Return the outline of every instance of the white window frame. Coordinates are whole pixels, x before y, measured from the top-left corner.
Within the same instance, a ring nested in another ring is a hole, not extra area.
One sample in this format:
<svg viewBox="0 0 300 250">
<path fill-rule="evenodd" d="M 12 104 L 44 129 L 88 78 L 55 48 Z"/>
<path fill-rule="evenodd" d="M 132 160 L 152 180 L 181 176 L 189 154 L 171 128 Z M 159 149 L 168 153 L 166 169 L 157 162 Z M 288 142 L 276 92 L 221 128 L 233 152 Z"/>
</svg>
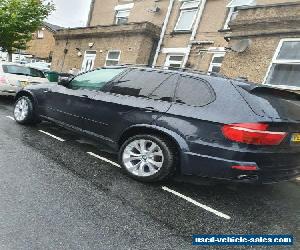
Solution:
<svg viewBox="0 0 300 250">
<path fill-rule="evenodd" d="M 231 29 L 229 27 L 229 22 L 231 21 L 232 17 L 236 12 L 237 14 L 237 11 L 235 11 L 235 7 L 231 7 L 230 9 L 229 7 L 229 11 L 223 28 L 225 30 Z"/>
<path fill-rule="evenodd" d="M 124 12 L 128 12 L 128 16 L 126 16 L 128 21 L 128 18 L 129 20 L 130 10 L 120 10 L 116 12 L 115 24 L 120 25 L 122 25 L 118 23 L 119 19 L 126 18 L 124 17 L 117 16 L 121 13 Z"/>
<path fill-rule="evenodd" d="M 221 68 L 222 64 L 223 63 L 213 63 L 213 60 L 217 57 L 225 57 L 226 52 L 213 52 L 213 57 L 212 57 L 210 65 L 208 71 L 209 74 L 212 73 L 213 66 L 214 67 L 216 66 Z"/>
<path fill-rule="evenodd" d="M 180 64 L 180 67 L 178 68 L 182 68 L 183 63 L 185 55 L 186 54 L 180 53 L 171 53 L 167 54 L 164 66 L 165 69 L 167 69 L 171 66 L 169 65 L 175 63 L 175 64 L 179 62 L 179 61 L 170 60 L 170 57 L 173 56 L 182 56 L 182 60 Z"/>
<path fill-rule="evenodd" d="M 107 61 L 116 61 L 117 63 L 118 64 L 119 64 L 121 56 L 121 50 L 109 50 L 107 53 L 106 57 L 105 66 L 107 66 Z M 119 54 L 118 59 L 111 59 L 110 60 L 109 55 L 111 52 L 118 52 Z"/>
<path fill-rule="evenodd" d="M 44 30 L 38 30 L 37 33 L 37 38 L 39 39 L 43 39 L 44 37 Z"/>
<path fill-rule="evenodd" d="M 281 49 L 284 42 L 294 42 L 292 41 L 300 42 L 300 38 L 283 38 L 285 39 L 281 39 L 278 45 L 274 55 L 268 69 L 263 82 L 264 85 L 272 86 L 274 87 L 286 89 L 299 91 L 300 89 L 300 87 L 285 85 L 276 85 L 268 84 L 266 83 L 270 73 L 271 73 L 271 69 L 274 63 L 275 64 L 285 64 L 289 65 L 293 64 L 296 65 L 300 65 L 300 60 L 295 60 L 277 59 Z"/>
<path fill-rule="evenodd" d="M 248 3 L 245 3 L 240 5 L 234 4 L 235 0 L 232 0 L 227 6 L 228 10 L 229 9 L 227 17 L 225 21 L 223 29 L 226 30 L 230 29 L 229 24 L 230 20 L 231 22 L 232 17 L 238 13 L 238 7 L 247 6 L 252 6 L 256 5 L 256 0 L 248 0 Z"/>
<path fill-rule="evenodd" d="M 194 24 L 197 16 L 197 12 L 198 12 L 201 1 L 184 1 L 180 9 L 180 14 L 176 23 L 174 30 L 177 31 L 191 31 Z M 195 14 L 190 26 L 188 29 L 180 29 L 179 30 L 178 25 L 181 19 L 183 14 L 187 12 L 195 12 Z M 195 4 L 194 6 L 186 7 L 186 3 L 191 3 L 194 2 Z"/>
<path fill-rule="evenodd" d="M 129 19 L 129 17 L 131 10 L 134 6 L 134 3 L 130 3 L 128 4 L 124 4 L 115 6 L 114 11 L 115 9 L 115 24 L 118 24 L 118 18 L 119 20 L 118 14 L 122 12 L 128 12 L 128 14 L 127 18 Z"/>
</svg>

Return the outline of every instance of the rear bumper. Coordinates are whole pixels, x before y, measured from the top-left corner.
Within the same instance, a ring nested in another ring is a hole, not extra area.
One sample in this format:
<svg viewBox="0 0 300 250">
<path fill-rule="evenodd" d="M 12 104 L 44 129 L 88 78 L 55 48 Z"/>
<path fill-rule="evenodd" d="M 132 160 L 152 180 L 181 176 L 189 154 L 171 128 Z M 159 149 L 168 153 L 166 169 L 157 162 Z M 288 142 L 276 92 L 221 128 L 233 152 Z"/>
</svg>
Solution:
<svg viewBox="0 0 300 250">
<path fill-rule="evenodd" d="M 10 85 L 4 85 L 6 86 L 1 86 L 0 89 L 0 96 L 15 96 L 18 91 L 20 88 L 16 86 Z"/>
<path fill-rule="evenodd" d="M 189 152 L 185 152 L 184 156 L 186 160 L 187 164 L 181 168 L 181 174 L 185 176 L 194 176 L 214 178 L 236 182 L 264 184 L 290 180 L 300 175 L 300 164 L 292 161 L 290 162 L 285 161 L 286 164 L 284 165 L 277 162 L 272 165 L 263 165 L 263 163 L 259 161 L 240 161 L 230 160 L 223 158 L 197 154 Z M 258 170 L 252 171 L 243 171 L 230 168 L 233 166 L 256 166 Z M 240 154 L 242 154 L 244 159 L 249 158 L 244 152 Z"/>
</svg>

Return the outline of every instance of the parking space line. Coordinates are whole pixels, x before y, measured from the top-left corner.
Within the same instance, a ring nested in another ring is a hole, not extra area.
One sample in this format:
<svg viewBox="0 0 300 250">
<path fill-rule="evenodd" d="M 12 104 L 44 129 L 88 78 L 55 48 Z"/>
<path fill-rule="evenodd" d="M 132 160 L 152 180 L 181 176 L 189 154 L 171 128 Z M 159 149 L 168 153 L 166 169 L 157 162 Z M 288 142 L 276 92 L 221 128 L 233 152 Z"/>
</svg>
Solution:
<svg viewBox="0 0 300 250">
<path fill-rule="evenodd" d="M 5 116 L 8 118 L 14 121 L 16 120 L 11 116 Z"/>
<path fill-rule="evenodd" d="M 100 156 L 91 152 L 88 152 L 86 153 L 96 158 L 111 164 L 112 165 L 116 167 L 121 168 L 121 166 L 115 162 L 111 161 L 110 160 Z"/>
<path fill-rule="evenodd" d="M 61 138 L 47 132 L 42 130 L 38 130 L 38 131 L 51 137 L 59 141 L 64 142 L 65 140 Z"/>
<path fill-rule="evenodd" d="M 199 207 L 216 215 L 223 218 L 228 220 L 232 218 L 231 217 L 210 207 L 207 206 L 196 201 L 191 198 L 177 192 L 173 190 L 168 188 L 168 187 L 163 186 L 162 188 L 163 190 L 171 193 L 193 204 Z"/>
</svg>

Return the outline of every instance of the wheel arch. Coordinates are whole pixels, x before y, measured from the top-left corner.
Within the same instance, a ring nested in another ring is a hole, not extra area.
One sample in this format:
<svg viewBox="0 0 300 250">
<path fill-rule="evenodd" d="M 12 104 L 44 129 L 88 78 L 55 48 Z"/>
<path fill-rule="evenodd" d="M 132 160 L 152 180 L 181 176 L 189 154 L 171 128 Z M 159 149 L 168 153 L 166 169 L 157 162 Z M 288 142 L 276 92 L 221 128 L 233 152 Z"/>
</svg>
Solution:
<svg viewBox="0 0 300 250">
<path fill-rule="evenodd" d="M 34 104 L 37 104 L 37 101 L 34 95 L 30 91 L 26 90 L 22 90 L 18 92 L 15 97 L 15 101 L 17 101 L 20 97 L 25 96 L 26 96 L 32 100 Z"/>
<path fill-rule="evenodd" d="M 134 125 L 125 130 L 121 135 L 118 141 L 118 147 L 120 148 L 125 141 L 131 137 L 136 135 L 143 134 L 148 134 L 164 136 L 165 137 L 175 144 L 179 157 L 179 161 L 180 165 L 178 169 L 180 170 L 181 168 L 187 164 L 187 159 L 186 154 L 183 153 L 189 151 L 189 147 L 187 143 L 183 137 L 176 133 L 168 129 L 154 125 L 141 124 L 139 125 Z"/>
</svg>

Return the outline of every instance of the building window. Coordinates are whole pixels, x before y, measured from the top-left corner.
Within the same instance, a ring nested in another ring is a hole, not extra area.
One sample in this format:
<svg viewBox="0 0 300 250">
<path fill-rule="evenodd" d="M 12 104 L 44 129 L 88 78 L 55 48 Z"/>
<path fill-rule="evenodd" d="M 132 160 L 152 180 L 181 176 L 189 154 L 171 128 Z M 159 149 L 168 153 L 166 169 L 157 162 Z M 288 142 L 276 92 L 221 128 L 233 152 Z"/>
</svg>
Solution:
<svg viewBox="0 0 300 250">
<path fill-rule="evenodd" d="M 117 11 L 116 16 L 116 24 L 119 25 L 125 24 L 128 23 L 128 19 L 130 14 L 130 10 L 119 10 L 121 11 Z"/>
<path fill-rule="evenodd" d="M 182 67 L 183 59 L 184 59 L 184 55 L 182 54 L 169 54 L 166 59 L 165 66 L 166 69 L 177 69 Z"/>
<path fill-rule="evenodd" d="M 175 31 L 191 31 L 196 18 L 197 13 L 198 11 L 198 7 L 200 3 L 200 1 L 184 1 L 180 9 L 181 10 L 180 13 L 177 23 L 175 27 Z"/>
<path fill-rule="evenodd" d="M 272 62 L 270 66 L 265 80 L 265 84 L 280 86 L 287 88 L 295 89 L 300 90 L 300 80 L 299 82 L 300 76 L 300 38 L 295 38 L 293 39 L 283 39 L 281 40 L 273 58 Z"/>
<path fill-rule="evenodd" d="M 115 9 L 116 13 L 115 20 L 115 24 L 120 25 L 128 23 L 128 19 L 129 19 L 130 12 L 134 5 L 134 3 L 128 3 L 130 4 L 125 4 L 116 6 Z"/>
<path fill-rule="evenodd" d="M 43 39 L 44 37 L 44 31 L 42 30 L 38 30 L 37 33 L 37 38 L 39 39 Z"/>
<path fill-rule="evenodd" d="M 233 21 L 236 17 L 238 13 L 238 7 L 245 6 L 255 6 L 256 4 L 256 0 L 231 0 L 229 4 L 227 6 L 228 10 L 228 14 L 226 19 L 225 22 L 223 29 L 229 29 L 229 25 L 230 21 Z"/>
<path fill-rule="evenodd" d="M 210 73 L 214 72 L 215 73 L 219 73 L 221 68 L 222 64 L 225 54 L 225 52 L 217 52 L 213 54 L 212 60 L 209 67 L 208 72 Z"/>
<path fill-rule="evenodd" d="M 109 51 L 106 58 L 106 62 L 105 66 L 111 66 L 119 64 L 120 58 L 120 56 L 121 52 L 119 51 Z"/>
</svg>

